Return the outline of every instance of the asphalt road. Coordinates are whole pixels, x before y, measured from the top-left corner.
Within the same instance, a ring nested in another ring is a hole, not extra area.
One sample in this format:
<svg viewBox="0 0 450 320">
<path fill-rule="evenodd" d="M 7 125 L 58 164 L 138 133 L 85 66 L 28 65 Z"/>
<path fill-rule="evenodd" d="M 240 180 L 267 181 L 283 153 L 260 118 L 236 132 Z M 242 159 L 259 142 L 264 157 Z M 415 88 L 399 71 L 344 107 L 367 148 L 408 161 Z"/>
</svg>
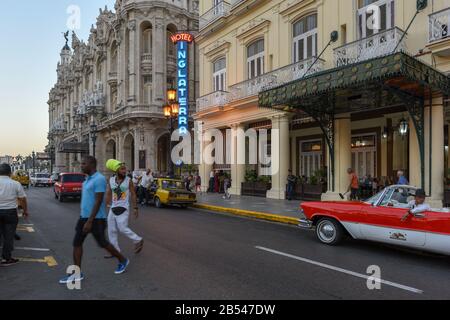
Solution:
<svg viewBox="0 0 450 320">
<path fill-rule="evenodd" d="M 196 210 L 164 209 L 149 208 L 142 211 L 139 220 L 131 222 L 131 227 L 145 239 L 145 248 L 140 255 L 133 255 L 133 245 L 126 239 L 121 238 L 121 247 L 131 260 L 129 270 L 121 276 L 113 275 L 117 262 L 103 259 L 104 252 L 98 248 L 91 236 L 86 242 L 83 268 L 86 278 L 80 290 L 70 290 L 58 284 L 58 280 L 65 275 L 66 267 L 72 264 L 72 251 L 71 244 L 74 233 L 74 227 L 79 215 L 79 205 L 76 201 L 61 203 L 55 200 L 51 189 L 33 189 L 28 192 L 31 217 L 28 221 L 21 221 L 20 233 L 24 240 L 16 243 L 15 257 L 35 259 L 12 267 L 0 269 L 0 299 L 215 299 L 263 299 L 449 299 L 450 258 L 428 254 L 424 254 L 371 243 L 349 240 L 339 247 L 328 247 L 318 243 L 313 232 L 288 226 Z M 374 265 L 379 266 L 383 282 L 380 289 L 369 290 L 367 286 L 367 268 Z M 53 257 L 59 265 L 51 267 L 44 261 L 44 257 Z M 38 251 L 34 249 L 47 249 L 50 251 Z"/>
</svg>

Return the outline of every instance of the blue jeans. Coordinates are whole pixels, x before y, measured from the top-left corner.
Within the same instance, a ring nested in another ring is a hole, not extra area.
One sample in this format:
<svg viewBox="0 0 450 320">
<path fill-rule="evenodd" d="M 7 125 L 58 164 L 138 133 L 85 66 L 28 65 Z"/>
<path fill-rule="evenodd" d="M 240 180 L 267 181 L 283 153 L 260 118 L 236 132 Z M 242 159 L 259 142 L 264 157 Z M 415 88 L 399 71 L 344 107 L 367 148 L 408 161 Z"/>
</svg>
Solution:
<svg viewBox="0 0 450 320">
<path fill-rule="evenodd" d="M 294 189 L 295 185 L 292 184 L 288 184 L 287 188 L 287 192 L 288 200 L 292 200 L 294 196 Z"/>
<path fill-rule="evenodd" d="M 18 223 L 18 217 L 16 208 L 9 210 L 0 210 L 0 237 L 3 241 L 3 247 L 2 258 L 9 261 L 12 257 L 12 253 L 14 246 L 14 238 L 16 230 Z"/>
</svg>

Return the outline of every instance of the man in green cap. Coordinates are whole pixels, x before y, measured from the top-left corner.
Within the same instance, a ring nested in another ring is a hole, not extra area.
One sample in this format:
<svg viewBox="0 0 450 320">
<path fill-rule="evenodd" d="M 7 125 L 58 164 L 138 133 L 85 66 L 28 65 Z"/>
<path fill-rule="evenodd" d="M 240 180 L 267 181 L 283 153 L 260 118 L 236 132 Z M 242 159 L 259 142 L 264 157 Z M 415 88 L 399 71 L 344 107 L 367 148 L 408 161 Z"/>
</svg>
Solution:
<svg viewBox="0 0 450 320">
<path fill-rule="evenodd" d="M 106 195 L 106 205 L 110 210 L 108 216 L 108 235 L 111 243 L 120 253 L 120 249 L 118 241 L 118 234 L 121 233 L 133 241 L 135 245 L 135 253 L 140 253 L 143 248 L 144 242 L 143 238 L 139 236 L 128 227 L 129 221 L 130 203 L 132 205 L 136 219 L 138 218 L 137 198 L 133 182 L 127 175 L 127 169 L 124 163 L 113 159 L 107 162 L 106 167 L 116 174 L 109 180 Z"/>
</svg>

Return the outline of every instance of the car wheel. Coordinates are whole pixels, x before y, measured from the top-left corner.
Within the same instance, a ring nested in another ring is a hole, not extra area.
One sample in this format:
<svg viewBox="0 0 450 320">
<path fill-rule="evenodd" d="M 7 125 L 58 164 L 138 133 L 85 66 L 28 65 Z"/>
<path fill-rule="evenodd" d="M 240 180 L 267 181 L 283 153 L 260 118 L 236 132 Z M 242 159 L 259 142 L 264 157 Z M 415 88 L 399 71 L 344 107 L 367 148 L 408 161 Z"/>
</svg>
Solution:
<svg viewBox="0 0 450 320">
<path fill-rule="evenodd" d="M 344 230 L 342 226 L 339 222 L 334 219 L 330 218 L 323 218 L 317 223 L 316 230 L 316 234 L 319 240 L 323 243 L 329 245 L 335 245 L 339 244 L 342 240 L 344 236 Z"/>
<path fill-rule="evenodd" d="M 187 209 L 188 207 L 188 205 L 181 205 L 179 206 L 183 209 Z"/>
<path fill-rule="evenodd" d="M 155 197 L 154 202 L 155 202 L 155 206 L 158 208 L 163 208 L 163 204 L 162 204 L 160 199 L 157 197 Z"/>
</svg>

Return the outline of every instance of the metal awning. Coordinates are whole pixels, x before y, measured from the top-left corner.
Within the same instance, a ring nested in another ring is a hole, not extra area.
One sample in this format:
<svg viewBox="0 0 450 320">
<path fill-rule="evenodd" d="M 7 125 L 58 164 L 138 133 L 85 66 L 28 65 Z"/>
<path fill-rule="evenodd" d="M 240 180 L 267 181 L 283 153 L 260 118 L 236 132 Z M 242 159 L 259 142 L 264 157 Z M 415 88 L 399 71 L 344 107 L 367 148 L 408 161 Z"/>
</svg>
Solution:
<svg viewBox="0 0 450 320">
<path fill-rule="evenodd" d="M 60 145 L 58 152 L 63 153 L 77 153 L 88 154 L 89 152 L 89 143 L 69 142 L 65 142 Z"/>
<path fill-rule="evenodd" d="M 323 71 L 269 90 L 264 91 L 259 94 L 259 106 L 289 112 L 302 112 L 313 118 L 318 124 L 322 130 L 329 148 L 331 161 L 332 184 L 334 190 L 334 125 L 335 115 L 343 113 L 354 113 L 378 110 L 381 114 L 385 110 L 394 106 L 401 106 L 408 112 L 414 124 L 417 134 L 420 152 L 422 184 L 424 183 L 424 152 L 424 104 L 435 95 L 440 95 L 445 97 L 450 95 L 450 78 L 432 67 L 405 53 L 400 52 L 389 55 L 372 59 L 362 62 Z"/>
</svg>

